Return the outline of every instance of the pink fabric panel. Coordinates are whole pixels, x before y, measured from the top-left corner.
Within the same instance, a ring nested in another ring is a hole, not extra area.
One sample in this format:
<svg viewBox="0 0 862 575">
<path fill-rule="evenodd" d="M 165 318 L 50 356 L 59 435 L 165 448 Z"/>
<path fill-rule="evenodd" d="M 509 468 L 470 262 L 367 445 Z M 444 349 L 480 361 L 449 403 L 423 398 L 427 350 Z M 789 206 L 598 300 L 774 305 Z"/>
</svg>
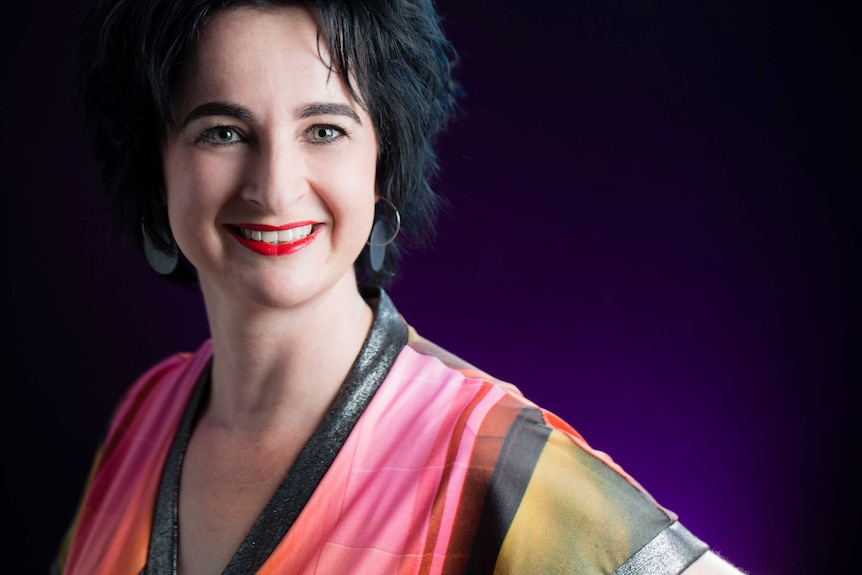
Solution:
<svg viewBox="0 0 862 575">
<path fill-rule="evenodd" d="M 460 414 L 480 389 L 478 382 L 474 384 L 436 359 L 405 348 L 296 523 L 267 563 L 295 573 L 342 572 L 415 573 L 421 562 L 428 526 L 443 475 L 451 437 Z M 455 468 L 446 496 L 455 497 L 456 501 L 445 506 L 448 530 L 454 520 L 454 508 L 466 470 Z M 459 451 L 459 457 L 469 458 L 475 434 L 467 431 Z M 479 407 L 486 410 L 494 401 L 482 401 Z M 318 557 L 308 556 L 308 550 L 320 549 Z M 471 419 L 482 420 L 478 409 Z M 439 535 L 448 541 L 448 532 Z M 277 572 L 271 568 L 260 573 Z"/>
<path fill-rule="evenodd" d="M 159 484 L 162 466 L 190 391 L 210 355 L 210 345 L 207 341 L 190 361 L 187 357 L 174 356 L 161 362 L 146 372 L 131 389 L 114 421 L 116 426 L 111 429 L 104 447 L 113 446 L 94 478 L 82 511 L 81 519 L 66 567 L 66 575 L 106 575 L 144 567 L 156 492 Z M 138 404 L 135 399 L 144 384 L 154 386 L 144 403 Z M 174 425 L 164 426 L 166 421 L 174 421 Z M 120 424 L 130 425 L 124 430 Z"/>
</svg>

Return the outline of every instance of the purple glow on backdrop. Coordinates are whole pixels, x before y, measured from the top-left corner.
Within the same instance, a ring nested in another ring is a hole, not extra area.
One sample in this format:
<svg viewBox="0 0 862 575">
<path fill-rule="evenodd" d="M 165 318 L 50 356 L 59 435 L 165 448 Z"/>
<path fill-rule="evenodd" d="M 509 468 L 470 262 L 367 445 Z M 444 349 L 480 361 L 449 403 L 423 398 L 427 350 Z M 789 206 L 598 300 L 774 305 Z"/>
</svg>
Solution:
<svg viewBox="0 0 862 575">
<path fill-rule="evenodd" d="M 848 432 L 854 290 L 858 288 L 855 215 L 841 191 L 859 188 L 858 144 L 850 144 L 858 116 L 851 105 L 859 87 L 839 73 L 851 53 L 842 15 L 801 7 L 641 6 L 631 3 L 518 5 L 512 1 L 439 2 L 462 61 L 460 76 L 468 93 L 463 114 L 441 142 L 443 173 L 440 188 L 450 201 L 433 251 L 412 253 L 390 292 L 405 317 L 424 335 L 480 367 L 519 386 L 527 396 L 571 422 L 596 447 L 608 452 L 693 531 L 752 574 L 800 574 L 843 565 L 842 536 L 827 529 L 843 516 L 835 509 L 849 483 L 838 458 L 858 443 Z M 27 438 L 10 446 L 4 468 L 5 506 L 21 530 L 15 546 L 40 559 L 51 554 L 74 508 L 96 443 L 121 392 L 142 370 L 169 352 L 195 349 L 207 332 L 198 294 L 163 284 L 128 248 L 115 242 L 84 151 L 69 94 L 70 46 L 80 3 L 47 22 L 25 6 L 4 55 L 2 106 L 9 131 L 0 160 L 4 198 L 4 256 L 13 273 L 4 275 L 4 368 L 12 397 L 6 437 Z"/>
</svg>

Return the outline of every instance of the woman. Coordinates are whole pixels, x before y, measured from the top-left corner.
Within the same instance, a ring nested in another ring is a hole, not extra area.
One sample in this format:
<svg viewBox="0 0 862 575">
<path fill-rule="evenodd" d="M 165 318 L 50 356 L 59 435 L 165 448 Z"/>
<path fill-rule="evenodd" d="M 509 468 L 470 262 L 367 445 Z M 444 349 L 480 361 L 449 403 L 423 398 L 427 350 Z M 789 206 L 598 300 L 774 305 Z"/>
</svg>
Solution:
<svg viewBox="0 0 862 575">
<path fill-rule="evenodd" d="M 735 573 L 603 454 L 592 450 L 570 426 L 525 400 L 518 391 L 451 356 L 410 330 L 380 287 L 358 288 L 358 280 L 379 285 L 393 272 L 402 231 L 422 238 L 433 221 L 434 196 L 427 183 L 434 171 L 433 141 L 452 110 L 456 88 L 450 77 L 452 53 L 429 1 L 327 2 L 105 0 L 92 9 L 83 45 L 83 95 L 97 158 L 120 221 L 140 243 L 154 269 L 186 280 L 188 260 L 201 285 L 212 337 L 196 353 L 170 357 L 142 375 L 121 402 L 96 461 L 80 510 L 56 563 L 63 574 L 360 573 Z"/>
</svg>

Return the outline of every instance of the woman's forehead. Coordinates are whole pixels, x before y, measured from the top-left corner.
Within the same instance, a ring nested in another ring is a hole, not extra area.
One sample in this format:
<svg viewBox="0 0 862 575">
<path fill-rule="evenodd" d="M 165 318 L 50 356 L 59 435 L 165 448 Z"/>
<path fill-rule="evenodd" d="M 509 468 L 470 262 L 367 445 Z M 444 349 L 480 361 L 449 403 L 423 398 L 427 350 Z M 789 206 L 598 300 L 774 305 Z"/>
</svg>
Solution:
<svg viewBox="0 0 862 575">
<path fill-rule="evenodd" d="M 338 73 L 330 67 L 325 45 L 318 42 L 316 13 L 309 8 L 291 6 L 264 9 L 248 7 L 233 8 L 216 13 L 207 23 L 203 30 L 190 65 L 180 74 L 177 94 L 185 104 L 194 104 L 190 101 L 206 98 L 251 101 L 279 95 L 286 104 L 295 99 L 321 99 L 352 100 Z"/>
<path fill-rule="evenodd" d="M 198 68 L 215 65 L 223 67 L 233 66 L 239 69 L 260 59 L 271 59 L 288 52 L 292 54 L 300 52 L 317 60 L 326 52 L 326 47 L 318 45 L 316 14 L 306 7 L 291 6 L 264 8 L 241 6 L 218 11 L 209 18 L 203 27 L 194 50 L 194 65 Z"/>
</svg>

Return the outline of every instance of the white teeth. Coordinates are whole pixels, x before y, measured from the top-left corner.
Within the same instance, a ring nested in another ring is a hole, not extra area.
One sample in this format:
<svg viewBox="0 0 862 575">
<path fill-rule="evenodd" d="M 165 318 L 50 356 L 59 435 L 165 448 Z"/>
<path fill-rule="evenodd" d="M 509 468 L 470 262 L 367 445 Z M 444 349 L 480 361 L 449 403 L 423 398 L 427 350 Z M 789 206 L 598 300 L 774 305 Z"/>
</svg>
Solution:
<svg viewBox="0 0 862 575">
<path fill-rule="evenodd" d="M 310 235 L 312 231 L 312 224 L 302 226 L 285 230 L 273 231 L 259 231 L 240 228 L 240 232 L 244 238 L 271 244 L 276 244 L 290 242 L 302 239 Z"/>
<path fill-rule="evenodd" d="M 291 242 L 294 238 L 294 233 L 292 229 L 286 230 L 281 230 L 277 232 L 277 237 L 279 242 Z"/>
<path fill-rule="evenodd" d="M 312 225 L 308 225 L 286 230 L 282 230 L 278 231 L 278 242 L 290 242 L 305 238 L 312 232 Z"/>
</svg>

